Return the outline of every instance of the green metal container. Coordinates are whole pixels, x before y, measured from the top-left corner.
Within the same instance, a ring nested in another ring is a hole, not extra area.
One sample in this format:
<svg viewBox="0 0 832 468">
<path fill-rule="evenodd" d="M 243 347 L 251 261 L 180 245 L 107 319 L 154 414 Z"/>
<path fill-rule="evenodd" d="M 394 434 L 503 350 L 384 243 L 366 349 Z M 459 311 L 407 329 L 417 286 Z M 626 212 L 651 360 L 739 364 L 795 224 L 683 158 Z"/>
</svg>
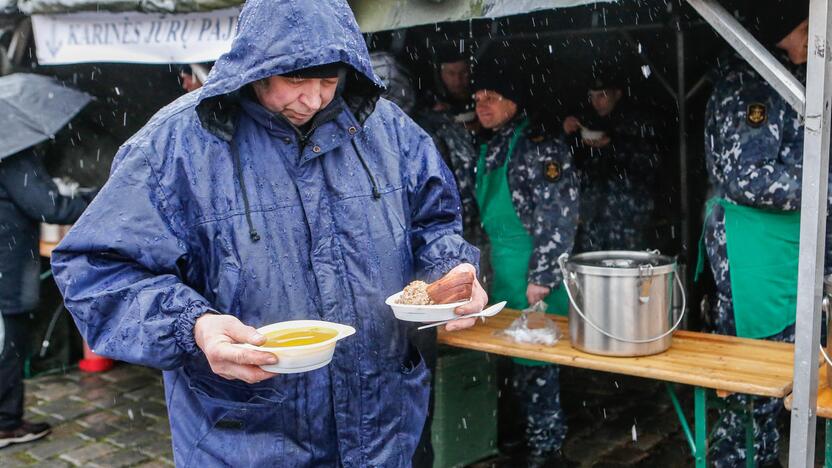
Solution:
<svg viewBox="0 0 832 468">
<path fill-rule="evenodd" d="M 440 349 L 434 385 L 435 398 L 434 417 L 431 429 L 432 443 L 435 455 L 434 468 L 462 467 L 497 454 L 497 404 L 498 394 L 495 358 L 484 353 L 444 347 Z"/>
</svg>

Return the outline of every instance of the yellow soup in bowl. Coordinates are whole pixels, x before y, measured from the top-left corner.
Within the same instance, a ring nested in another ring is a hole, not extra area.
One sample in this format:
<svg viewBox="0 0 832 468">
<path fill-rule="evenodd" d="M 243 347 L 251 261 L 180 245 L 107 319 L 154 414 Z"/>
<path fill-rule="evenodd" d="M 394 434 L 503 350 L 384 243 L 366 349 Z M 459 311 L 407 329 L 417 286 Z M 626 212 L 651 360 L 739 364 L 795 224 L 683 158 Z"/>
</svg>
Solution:
<svg viewBox="0 0 832 468">
<path fill-rule="evenodd" d="M 265 333 L 267 340 L 262 347 L 279 348 L 292 347 L 322 343 L 335 337 L 338 335 L 338 331 L 330 328 L 313 326 L 308 327 L 285 329 Z"/>
</svg>

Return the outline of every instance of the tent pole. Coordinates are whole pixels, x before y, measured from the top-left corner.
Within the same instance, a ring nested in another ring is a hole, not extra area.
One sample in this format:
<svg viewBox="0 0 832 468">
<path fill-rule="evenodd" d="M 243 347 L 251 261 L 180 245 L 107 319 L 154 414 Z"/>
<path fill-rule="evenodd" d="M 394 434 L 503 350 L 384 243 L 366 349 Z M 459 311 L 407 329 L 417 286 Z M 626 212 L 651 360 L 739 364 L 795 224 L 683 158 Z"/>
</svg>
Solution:
<svg viewBox="0 0 832 468">
<path fill-rule="evenodd" d="M 681 230 L 680 234 L 681 244 L 681 255 L 687 268 L 688 277 L 694 270 L 691 266 L 691 253 L 696 249 L 691 245 L 690 218 L 690 208 L 688 176 L 688 162 L 686 100 L 685 37 L 678 14 L 674 18 L 677 66 L 677 87 L 675 95 L 677 103 L 678 119 L 679 176 Z M 684 278 L 689 289 L 693 283 Z"/>
<path fill-rule="evenodd" d="M 825 231 L 829 166 L 830 130 L 830 105 L 832 101 L 832 88 L 829 58 L 829 23 L 832 18 L 829 0 L 811 0 L 810 9 L 804 144 L 801 211 L 799 267 L 794 368 L 793 408 L 791 414 L 789 467 L 814 467 L 817 393 L 818 387 L 818 344 L 820 340 L 820 317 L 825 246 Z"/>
<path fill-rule="evenodd" d="M 714 29 L 721 36 L 802 116 L 805 104 L 805 90 L 803 85 L 763 46 L 716 0 L 686 0 Z"/>
</svg>

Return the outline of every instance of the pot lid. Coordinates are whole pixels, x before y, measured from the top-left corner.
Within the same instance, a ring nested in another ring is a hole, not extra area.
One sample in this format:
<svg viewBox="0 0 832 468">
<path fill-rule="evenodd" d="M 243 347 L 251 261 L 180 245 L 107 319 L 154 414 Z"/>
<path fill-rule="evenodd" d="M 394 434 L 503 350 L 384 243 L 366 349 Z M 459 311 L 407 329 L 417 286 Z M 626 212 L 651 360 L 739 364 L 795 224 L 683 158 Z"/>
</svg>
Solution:
<svg viewBox="0 0 832 468">
<path fill-rule="evenodd" d="M 567 259 L 564 268 L 578 273 L 609 277 L 640 277 L 667 274 L 676 271 L 676 262 L 673 257 L 662 255 L 655 251 L 601 251 L 578 254 Z"/>
<path fill-rule="evenodd" d="M 659 254 L 657 251 L 648 252 L 636 251 L 600 251 L 579 254 L 569 258 L 570 263 L 583 266 L 598 267 L 620 269 L 634 269 L 643 268 L 649 266 L 655 268 L 674 264 L 675 260 L 668 256 Z"/>
</svg>

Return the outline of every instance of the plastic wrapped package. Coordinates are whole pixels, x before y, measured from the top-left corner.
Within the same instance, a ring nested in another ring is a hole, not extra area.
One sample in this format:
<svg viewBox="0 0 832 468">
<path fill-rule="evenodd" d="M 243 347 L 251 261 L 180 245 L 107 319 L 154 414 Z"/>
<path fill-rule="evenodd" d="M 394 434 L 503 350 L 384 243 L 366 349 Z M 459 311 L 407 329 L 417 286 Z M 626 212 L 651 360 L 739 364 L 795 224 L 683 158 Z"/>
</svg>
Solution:
<svg viewBox="0 0 832 468">
<path fill-rule="evenodd" d="M 553 320 L 546 315 L 547 305 L 544 301 L 540 301 L 528 308 L 523 310 L 520 316 L 511 323 L 511 325 L 500 333 L 515 342 L 520 343 L 539 344 L 549 346 L 555 345 L 562 336 L 561 332 Z"/>
</svg>

